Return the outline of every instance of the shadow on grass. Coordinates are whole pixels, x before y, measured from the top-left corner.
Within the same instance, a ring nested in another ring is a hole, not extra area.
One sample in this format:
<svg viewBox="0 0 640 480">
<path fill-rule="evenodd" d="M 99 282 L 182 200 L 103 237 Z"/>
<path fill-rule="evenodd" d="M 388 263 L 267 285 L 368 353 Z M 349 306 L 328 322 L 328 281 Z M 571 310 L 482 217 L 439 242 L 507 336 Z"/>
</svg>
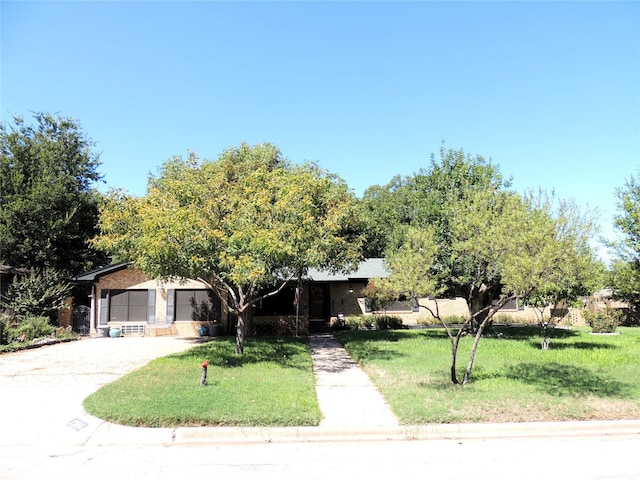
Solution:
<svg viewBox="0 0 640 480">
<path fill-rule="evenodd" d="M 535 338 L 541 339 L 542 329 L 540 326 L 495 326 L 490 329 L 490 333 L 499 334 L 500 338 L 512 340 L 531 340 Z M 556 328 L 552 329 L 548 329 L 547 333 L 553 342 L 553 339 L 566 338 L 571 338 L 580 335 L 579 332 L 562 328 Z"/>
<path fill-rule="evenodd" d="M 369 360 L 388 360 L 403 356 L 403 355 L 391 349 L 384 348 L 381 344 L 383 342 L 395 343 L 406 339 L 415 338 L 405 330 L 379 330 L 377 331 L 342 331 L 336 333 L 336 337 L 347 349 L 351 357 L 357 362 L 363 362 Z"/>
<path fill-rule="evenodd" d="M 591 394 L 600 397 L 626 398 L 630 397 L 630 387 L 626 384 L 600 376 L 585 368 L 557 363 L 540 364 L 532 363 L 522 363 L 510 367 L 506 375 L 507 378 L 535 386 L 554 396 L 582 396 Z"/>
<path fill-rule="evenodd" d="M 244 365 L 262 363 L 274 363 L 291 368 L 309 368 L 301 366 L 299 355 L 308 355 L 308 345 L 306 339 L 291 337 L 263 337 L 246 339 L 244 353 L 240 355 L 235 355 L 235 337 L 222 337 L 215 340 L 197 346 L 187 351 L 171 355 L 170 358 L 199 360 L 209 359 L 209 365 L 230 368 L 240 367 Z"/>
<path fill-rule="evenodd" d="M 549 345 L 549 350 L 565 350 L 569 349 L 586 350 L 600 350 L 619 349 L 619 346 L 604 343 L 590 342 L 585 341 L 572 343 L 566 343 L 554 342 L 553 337 Z M 540 341 L 536 342 L 533 341 L 529 343 L 533 347 L 539 350 L 541 347 Z"/>
</svg>

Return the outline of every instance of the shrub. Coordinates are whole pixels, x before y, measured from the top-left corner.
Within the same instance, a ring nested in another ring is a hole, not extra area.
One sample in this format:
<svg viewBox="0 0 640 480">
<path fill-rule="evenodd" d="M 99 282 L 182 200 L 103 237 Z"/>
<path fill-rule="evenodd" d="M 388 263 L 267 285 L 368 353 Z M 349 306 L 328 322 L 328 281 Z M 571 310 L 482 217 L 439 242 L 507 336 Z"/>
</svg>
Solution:
<svg viewBox="0 0 640 480">
<path fill-rule="evenodd" d="M 16 336 L 20 337 L 24 336 L 24 341 L 28 341 L 37 338 L 48 336 L 54 334 L 56 328 L 50 324 L 47 317 L 27 316 L 20 324 L 16 330 Z"/>
<path fill-rule="evenodd" d="M 346 320 L 346 324 L 350 329 L 355 330 L 370 330 L 373 325 L 373 315 L 360 315 L 358 316 L 349 316 Z"/>
<path fill-rule="evenodd" d="M 403 328 L 403 323 L 400 317 L 388 315 L 360 315 L 358 316 L 351 316 L 346 318 L 345 322 L 347 327 L 353 330 L 371 330 L 375 328 L 379 330 L 394 329 L 399 329 Z"/>
<path fill-rule="evenodd" d="M 592 313 L 588 312 L 584 312 L 584 316 L 587 323 L 592 329 L 593 333 L 611 333 L 615 332 L 617 327 L 621 321 L 622 312 L 609 308 L 605 308 Z"/>
<path fill-rule="evenodd" d="M 401 318 L 396 316 L 388 315 L 374 315 L 374 322 L 376 326 L 379 330 L 388 329 L 399 329 L 403 328 L 403 323 Z"/>
<path fill-rule="evenodd" d="M 0 318 L 0 345 L 5 345 L 9 343 L 9 339 L 13 336 L 12 333 L 11 318 L 3 314 Z"/>
<path fill-rule="evenodd" d="M 71 290 L 70 284 L 63 280 L 62 273 L 52 270 L 47 270 L 40 272 L 33 272 L 20 281 L 10 284 L 6 294 L 0 305 L 5 308 L 11 310 L 18 319 L 24 319 L 35 316 L 45 316 L 51 319 L 55 319 L 59 310 L 65 307 L 65 300 Z"/>
</svg>

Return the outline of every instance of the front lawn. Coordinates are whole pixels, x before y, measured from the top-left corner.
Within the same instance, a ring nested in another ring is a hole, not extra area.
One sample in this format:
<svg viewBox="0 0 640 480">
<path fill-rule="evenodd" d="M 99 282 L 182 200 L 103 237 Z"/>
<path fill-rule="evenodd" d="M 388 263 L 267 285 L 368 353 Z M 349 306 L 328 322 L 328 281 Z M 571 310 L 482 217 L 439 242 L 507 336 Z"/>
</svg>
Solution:
<svg viewBox="0 0 640 480">
<path fill-rule="evenodd" d="M 483 338 L 479 344 L 470 385 L 454 386 L 449 379 L 450 358 L 450 341 L 443 330 L 349 332 L 337 332 L 338 339 L 343 343 L 355 361 L 359 362 L 381 391 L 403 424 L 483 422 L 557 421 L 565 420 L 640 419 L 640 329 L 619 328 L 620 336 L 591 336 L 588 329 L 554 331 L 549 350 L 540 349 L 540 329 L 522 327 L 496 328 L 491 338 Z M 468 337 L 461 342 L 458 366 L 462 372 L 465 368 L 472 339 Z"/>
<path fill-rule="evenodd" d="M 244 356 L 235 356 L 234 338 L 220 338 L 187 351 L 158 359 L 102 388 L 84 400 L 84 407 L 89 413 L 111 422 L 136 426 L 161 427 L 184 426 L 272 426 L 317 425 L 320 420 L 320 413 L 315 394 L 315 384 L 309 347 L 306 339 L 288 338 L 263 338 L 247 340 Z M 200 387 L 201 366 L 205 359 L 209 360 L 207 385 Z"/>
<path fill-rule="evenodd" d="M 403 424 L 585 420 L 640 419 L 640 329 L 619 328 L 620 336 L 590 336 L 588 329 L 555 330 L 548 351 L 541 351 L 539 329 L 522 327 L 495 328 L 494 336 L 481 339 L 470 385 L 455 386 L 449 381 L 450 343 L 443 330 L 342 331 L 335 333 L 352 356 L 372 378 Z M 185 352 L 158 359 L 97 391 L 84 401 L 87 412 L 111 422 L 139 426 L 284 426 L 317 425 L 320 421 L 310 352 L 306 338 L 249 338 L 243 357 L 234 355 L 234 338 L 221 338 Z M 471 338 L 463 338 L 458 366 L 462 371 L 466 365 Z M 202 361 L 209 358 L 209 373 L 207 386 L 199 386 Z"/>
</svg>

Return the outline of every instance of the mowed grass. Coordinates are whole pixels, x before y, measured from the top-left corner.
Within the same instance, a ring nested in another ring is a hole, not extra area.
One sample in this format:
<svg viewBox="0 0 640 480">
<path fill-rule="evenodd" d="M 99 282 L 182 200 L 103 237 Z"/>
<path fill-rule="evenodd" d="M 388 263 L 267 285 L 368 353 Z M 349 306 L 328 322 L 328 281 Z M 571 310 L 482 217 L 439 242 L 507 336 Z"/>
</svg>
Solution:
<svg viewBox="0 0 640 480">
<path fill-rule="evenodd" d="M 337 336 L 351 355 L 368 373 L 403 424 L 413 425 L 435 423 L 555 421 L 572 420 L 640 419 L 640 329 L 619 328 L 620 336 L 594 336 L 586 329 L 554 330 L 549 351 L 540 349 L 540 329 L 533 327 L 495 328 L 491 337 L 481 339 L 477 353 L 470 384 L 462 386 L 451 384 L 449 371 L 451 363 L 450 341 L 443 330 L 349 332 L 338 332 Z M 461 379 L 467 363 L 472 338 L 462 338 L 458 364 Z"/>
<path fill-rule="evenodd" d="M 315 394 L 315 382 L 307 339 L 291 338 L 263 338 L 247 340 L 244 355 L 236 357 L 234 338 L 220 338 L 187 351 L 158 359 L 102 388 L 87 398 L 83 405 L 88 412 L 110 422 L 135 426 L 160 427 L 191 426 L 272 426 L 317 425 L 320 420 L 320 413 Z M 200 387 L 201 366 L 205 359 L 209 360 L 207 384 Z"/>
</svg>

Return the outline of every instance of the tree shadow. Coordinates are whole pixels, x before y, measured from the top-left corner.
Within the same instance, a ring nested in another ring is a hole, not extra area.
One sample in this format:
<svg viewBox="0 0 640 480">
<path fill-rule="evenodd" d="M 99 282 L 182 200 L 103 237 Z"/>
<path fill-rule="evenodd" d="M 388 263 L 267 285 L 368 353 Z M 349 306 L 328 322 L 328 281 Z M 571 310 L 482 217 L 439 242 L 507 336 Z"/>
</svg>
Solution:
<svg viewBox="0 0 640 480">
<path fill-rule="evenodd" d="M 388 360 L 404 356 L 404 355 L 382 346 L 382 342 L 389 343 L 395 343 L 403 340 L 412 338 L 410 334 L 405 330 L 375 330 L 373 331 L 343 331 L 339 332 L 335 335 L 338 341 L 347 348 L 350 356 L 357 362 L 365 362 L 368 360 Z"/>
<path fill-rule="evenodd" d="M 541 326 L 493 326 L 490 331 L 490 333 L 497 334 L 500 338 L 514 340 L 531 340 L 534 338 L 541 338 L 542 330 Z M 566 338 L 571 338 L 579 335 L 581 333 L 563 328 L 550 328 L 546 331 L 551 339 Z"/>
<path fill-rule="evenodd" d="M 253 338 L 245 340 L 245 349 L 242 355 L 235 355 L 235 340 L 228 337 L 224 337 L 199 345 L 189 350 L 171 355 L 168 357 L 179 359 L 194 359 L 194 361 L 209 359 L 209 365 L 227 368 L 236 368 L 245 365 L 263 363 L 272 363 L 291 368 L 303 369 L 295 358 L 299 355 L 307 353 L 309 347 L 306 339 L 290 337 L 262 337 L 258 339 Z"/>
<path fill-rule="evenodd" d="M 587 350 L 601 350 L 618 349 L 621 347 L 604 343 L 590 342 L 584 341 L 580 342 L 570 343 L 553 342 L 553 338 L 549 346 L 549 350 L 566 350 L 570 349 Z M 539 341 L 537 342 L 531 341 L 530 344 L 533 347 L 539 350 L 541 345 Z"/>
<path fill-rule="evenodd" d="M 631 394 L 631 389 L 629 385 L 599 375 L 587 369 L 576 366 L 554 363 L 545 364 L 529 363 L 522 363 L 509 367 L 506 376 L 507 378 L 535 386 L 554 396 L 573 396 L 577 397 L 591 394 L 600 397 L 629 398 Z"/>
</svg>

